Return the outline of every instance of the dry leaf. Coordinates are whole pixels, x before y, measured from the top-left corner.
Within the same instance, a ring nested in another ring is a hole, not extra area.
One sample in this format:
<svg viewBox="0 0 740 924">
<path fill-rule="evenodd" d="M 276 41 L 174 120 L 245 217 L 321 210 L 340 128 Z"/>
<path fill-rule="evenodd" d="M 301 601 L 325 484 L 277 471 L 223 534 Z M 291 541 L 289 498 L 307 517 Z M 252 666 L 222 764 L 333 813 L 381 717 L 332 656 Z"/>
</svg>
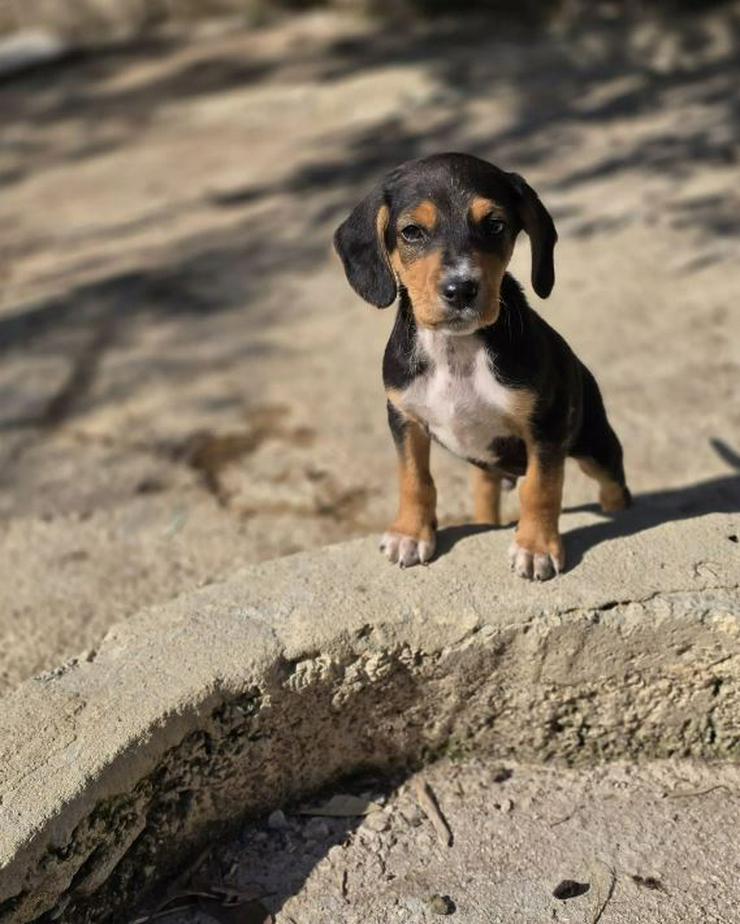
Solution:
<svg viewBox="0 0 740 924">
<path fill-rule="evenodd" d="M 592 907 L 590 924 L 598 924 L 613 894 L 616 883 L 616 875 L 612 867 L 601 860 L 596 860 L 591 866 L 594 898 Z"/>
</svg>

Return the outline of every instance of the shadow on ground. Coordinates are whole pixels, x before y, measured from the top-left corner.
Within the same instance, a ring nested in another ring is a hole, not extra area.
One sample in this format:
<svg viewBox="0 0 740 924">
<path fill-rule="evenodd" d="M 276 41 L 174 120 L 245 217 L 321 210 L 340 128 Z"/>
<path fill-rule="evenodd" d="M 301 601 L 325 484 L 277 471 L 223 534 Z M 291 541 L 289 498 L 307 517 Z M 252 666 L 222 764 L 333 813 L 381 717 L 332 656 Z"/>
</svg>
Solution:
<svg viewBox="0 0 740 924">
<path fill-rule="evenodd" d="M 612 517 L 605 516 L 601 522 L 578 527 L 564 534 L 566 546 L 568 571 L 577 566 L 589 550 L 604 542 L 633 535 L 657 527 L 664 523 L 691 519 L 715 513 L 740 513 L 740 457 L 720 439 L 713 439 L 712 445 L 718 455 L 734 469 L 732 474 L 677 488 L 642 493 L 633 498 L 633 507 Z M 437 556 L 445 555 L 459 542 L 471 536 L 499 528 L 482 525 L 466 525 L 443 528 L 438 533 Z M 602 513 L 597 503 L 565 508 L 565 512 L 581 512 Z M 740 538 L 735 532 L 727 535 L 728 542 L 739 544 Z"/>
</svg>

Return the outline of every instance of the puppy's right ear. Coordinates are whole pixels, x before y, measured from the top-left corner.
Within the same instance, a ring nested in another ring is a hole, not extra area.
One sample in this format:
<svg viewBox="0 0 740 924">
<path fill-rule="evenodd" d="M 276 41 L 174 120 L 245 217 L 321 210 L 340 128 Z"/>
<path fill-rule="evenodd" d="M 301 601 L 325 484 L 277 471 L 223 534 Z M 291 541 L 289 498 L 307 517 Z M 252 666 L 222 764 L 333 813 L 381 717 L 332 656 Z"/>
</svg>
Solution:
<svg viewBox="0 0 740 924">
<path fill-rule="evenodd" d="M 334 236 L 334 246 L 342 261 L 348 281 L 354 290 L 364 299 L 379 308 L 385 308 L 393 303 L 397 295 L 397 287 L 395 277 L 391 269 L 385 240 L 389 217 L 389 210 L 382 187 L 379 186 L 356 206 L 348 218 L 339 226 Z"/>
</svg>

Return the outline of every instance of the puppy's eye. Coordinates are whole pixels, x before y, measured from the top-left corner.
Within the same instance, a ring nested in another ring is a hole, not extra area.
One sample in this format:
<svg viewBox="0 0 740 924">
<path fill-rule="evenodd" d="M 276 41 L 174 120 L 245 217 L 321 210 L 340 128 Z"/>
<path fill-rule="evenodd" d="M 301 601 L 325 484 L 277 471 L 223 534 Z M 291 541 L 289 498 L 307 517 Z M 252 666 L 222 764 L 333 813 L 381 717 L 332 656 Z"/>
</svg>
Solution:
<svg viewBox="0 0 740 924">
<path fill-rule="evenodd" d="M 495 236 L 501 234 L 505 227 L 505 222 L 497 218 L 493 215 L 488 215 L 481 221 L 480 226 L 482 232 L 487 236 Z"/>
<path fill-rule="evenodd" d="M 424 238 L 424 231 L 417 225 L 410 224 L 405 226 L 401 230 L 401 237 L 408 243 L 418 243 Z"/>
</svg>

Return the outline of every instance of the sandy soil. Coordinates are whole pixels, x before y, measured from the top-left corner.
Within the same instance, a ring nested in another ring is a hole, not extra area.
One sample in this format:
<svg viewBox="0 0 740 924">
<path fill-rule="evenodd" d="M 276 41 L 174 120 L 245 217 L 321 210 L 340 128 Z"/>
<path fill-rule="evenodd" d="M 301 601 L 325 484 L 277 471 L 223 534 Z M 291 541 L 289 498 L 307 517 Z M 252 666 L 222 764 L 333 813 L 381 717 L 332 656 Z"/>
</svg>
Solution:
<svg viewBox="0 0 740 924">
<path fill-rule="evenodd" d="M 96 645 L 108 626 L 136 609 L 226 575 L 238 565 L 382 529 L 395 511 L 395 459 L 386 428 L 379 364 L 393 313 L 371 310 L 352 294 L 328 245 L 334 227 L 381 172 L 405 158 L 442 149 L 470 150 L 526 175 L 552 210 L 560 231 L 555 292 L 547 304 L 532 300 L 596 372 L 623 443 L 637 510 L 607 534 L 612 539 L 667 518 L 687 518 L 739 506 L 740 384 L 738 135 L 740 123 L 740 16 L 733 6 L 698 21 L 632 24 L 603 18 L 527 37 L 482 24 L 438 23 L 412 33 L 330 15 L 300 16 L 287 25 L 254 31 L 215 28 L 112 50 L 9 81 L 0 86 L 3 142 L 0 163 L 0 689 Z M 470 514 L 466 466 L 440 452 L 435 460 L 442 523 L 460 522 Z M 591 501 L 592 486 L 573 470 L 566 491 L 568 505 Z M 513 260 L 515 275 L 528 280 L 526 240 Z"/>
<path fill-rule="evenodd" d="M 636 766 L 617 763 L 589 770 L 562 770 L 480 761 L 457 763 L 444 760 L 389 791 L 379 781 L 359 780 L 348 791 L 378 809 L 362 818 L 336 818 L 297 813 L 301 806 L 244 828 L 237 840 L 216 845 L 149 907 L 131 914 L 128 924 L 146 924 L 155 910 L 172 912 L 155 919 L 170 924 L 210 924 L 216 920 L 268 924 L 388 924 L 393 921 L 434 922 L 446 917 L 461 924 L 530 924 L 548 921 L 577 924 L 654 924 L 729 924 L 736 920 L 739 866 L 735 833 L 740 825 L 740 769 L 732 764 L 706 767 L 682 761 Z M 327 811 L 329 796 L 348 795 L 345 788 L 318 799 L 319 812 Z M 428 810 L 430 791 L 436 810 Z"/>
</svg>

